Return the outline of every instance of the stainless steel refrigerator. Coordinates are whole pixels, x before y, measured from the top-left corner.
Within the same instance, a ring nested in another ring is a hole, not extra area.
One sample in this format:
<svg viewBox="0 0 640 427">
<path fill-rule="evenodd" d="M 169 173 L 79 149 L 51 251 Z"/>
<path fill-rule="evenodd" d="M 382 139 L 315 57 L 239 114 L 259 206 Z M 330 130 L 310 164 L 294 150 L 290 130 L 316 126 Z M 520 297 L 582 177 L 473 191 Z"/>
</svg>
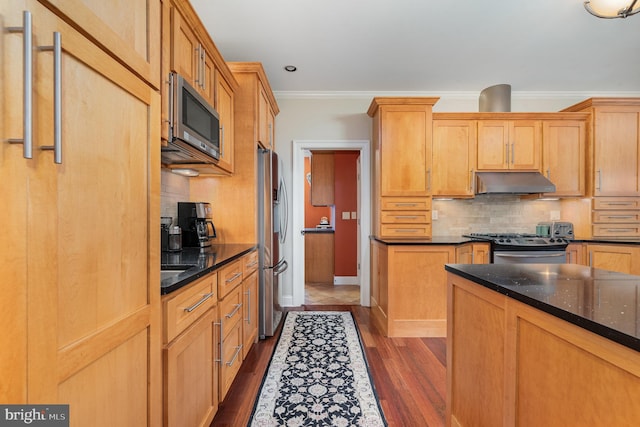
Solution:
<svg viewBox="0 0 640 427">
<path fill-rule="evenodd" d="M 286 190 L 283 180 L 279 177 L 279 159 L 274 151 L 258 148 L 258 223 L 259 245 L 259 334 L 261 339 L 273 335 L 282 317 L 282 311 L 279 301 L 279 276 L 289 267 L 283 257 L 279 246 L 285 241 L 286 235 L 287 213 Z"/>
</svg>

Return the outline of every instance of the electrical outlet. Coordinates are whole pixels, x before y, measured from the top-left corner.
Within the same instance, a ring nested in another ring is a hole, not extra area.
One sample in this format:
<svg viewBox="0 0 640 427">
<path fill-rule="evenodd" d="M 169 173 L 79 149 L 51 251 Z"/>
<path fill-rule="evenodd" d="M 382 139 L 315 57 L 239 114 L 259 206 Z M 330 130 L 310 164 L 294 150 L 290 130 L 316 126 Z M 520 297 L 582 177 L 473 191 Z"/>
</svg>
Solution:
<svg viewBox="0 0 640 427">
<path fill-rule="evenodd" d="M 553 211 L 550 211 L 550 220 L 560 220 L 560 211 L 555 210 L 551 210 Z"/>
<path fill-rule="evenodd" d="M 432 213 L 432 220 L 437 220 L 438 218 L 438 212 L 437 210 L 433 210 Z"/>
</svg>

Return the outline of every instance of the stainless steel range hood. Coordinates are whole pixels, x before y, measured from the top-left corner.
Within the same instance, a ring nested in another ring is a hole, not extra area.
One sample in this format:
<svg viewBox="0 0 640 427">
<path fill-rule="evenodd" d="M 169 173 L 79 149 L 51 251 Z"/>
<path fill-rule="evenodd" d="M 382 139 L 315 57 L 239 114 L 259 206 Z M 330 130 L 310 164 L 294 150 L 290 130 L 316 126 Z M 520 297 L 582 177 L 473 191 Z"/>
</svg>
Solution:
<svg viewBox="0 0 640 427">
<path fill-rule="evenodd" d="M 511 171 L 507 172 L 476 172 L 476 178 L 477 182 L 476 189 L 476 194 L 522 194 L 551 193 L 556 191 L 556 186 L 539 172 L 520 172 Z"/>
</svg>

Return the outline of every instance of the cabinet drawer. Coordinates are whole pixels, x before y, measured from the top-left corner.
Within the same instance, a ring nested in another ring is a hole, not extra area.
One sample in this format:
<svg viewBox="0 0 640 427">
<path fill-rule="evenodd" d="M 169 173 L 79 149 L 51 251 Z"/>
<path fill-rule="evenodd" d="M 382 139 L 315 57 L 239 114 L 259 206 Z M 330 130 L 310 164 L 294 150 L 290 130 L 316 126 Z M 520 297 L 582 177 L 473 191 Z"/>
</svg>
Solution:
<svg viewBox="0 0 640 427">
<path fill-rule="evenodd" d="M 593 237 L 640 237 L 640 224 L 618 223 L 614 224 L 610 223 L 608 224 L 597 224 L 593 225 Z"/>
<path fill-rule="evenodd" d="M 165 333 L 164 342 L 168 343 L 188 327 L 205 312 L 216 304 L 217 298 L 215 294 L 217 277 L 217 273 L 213 273 L 197 281 L 175 295 L 165 300 L 163 314 L 164 315 Z"/>
<path fill-rule="evenodd" d="M 431 210 L 431 198 L 427 197 L 381 197 L 381 210 L 400 210 L 404 211 L 407 210 L 414 211 Z"/>
<path fill-rule="evenodd" d="M 255 251 L 251 253 L 246 255 L 242 258 L 243 266 L 243 278 L 245 278 L 258 269 L 258 253 L 259 252 Z"/>
<path fill-rule="evenodd" d="M 630 210 L 627 211 L 623 210 L 606 210 L 602 211 L 593 211 L 593 223 L 630 223 L 640 222 L 640 210 L 636 211 Z"/>
<path fill-rule="evenodd" d="M 243 312 L 242 308 L 243 304 L 242 291 L 242 287 L 238 287 L 230 292 L 223 300 L 219 301 L 219 312 L 222 324 L 222 335 L 223 337 L 241 320 Z"/>
<path fill-rule="evenodd" d="M 242 282 L 243 278 L 242 270 L 243 266 L 242 260 L 240 259 L 220 269 L 218 273 L 218 292 L 219 298 L 224 298 L 228 293 Z"/>
<path fill-rule="evenodd" d="M 422 238 L 431 238 L 431 224 L 395 224 L 393 225 L 381 224 L 381 237 L 398 238 L 413 238 L 417 237 Z"/>
<path fill-rule="evenodd" d="M 242 363 L 242 327 L 241 323 L 237 323 L 227 334 L 222 341 L 221 348 L 220 377 L 220 400 L 222 401 L 226 395 L 234 379 L 237 374 Z"/>
<path fill-rule="evenodd" d="M 640 198 L 631 198 L 613 197 L 609 198 L 601 197 L 595 197 L 593 200 L 593 210 L 640 210 Z"/>
<path fill-rule="evenodd" d="M 420 223 L 423 224 L 430 223 L 430 215 L 431 215 L 430 211 L 381 211 L 381 223 L 392 224 Z"/>
</svg>

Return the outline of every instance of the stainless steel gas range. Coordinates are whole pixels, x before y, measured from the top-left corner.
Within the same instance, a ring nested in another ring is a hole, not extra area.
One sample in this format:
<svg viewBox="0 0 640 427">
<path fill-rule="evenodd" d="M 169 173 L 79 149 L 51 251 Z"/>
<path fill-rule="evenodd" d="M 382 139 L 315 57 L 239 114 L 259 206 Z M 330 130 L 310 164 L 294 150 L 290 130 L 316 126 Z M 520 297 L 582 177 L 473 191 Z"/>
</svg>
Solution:
<svg viewBox="0 0 640 427">
<path fill-rule="evenodd" d="M 566 248 L 570 241 L 566 239 L 562 238 L 540 236 L 533 234 L 503 233 L 472 233 L 464 236 L 480 241 L 485 241 L 491 243 L 491 262 L 497 264 L 504 264 L 523 263 L 530 264 L 534 263 L 553 264 L 566 263 Z"/>
</svg>

